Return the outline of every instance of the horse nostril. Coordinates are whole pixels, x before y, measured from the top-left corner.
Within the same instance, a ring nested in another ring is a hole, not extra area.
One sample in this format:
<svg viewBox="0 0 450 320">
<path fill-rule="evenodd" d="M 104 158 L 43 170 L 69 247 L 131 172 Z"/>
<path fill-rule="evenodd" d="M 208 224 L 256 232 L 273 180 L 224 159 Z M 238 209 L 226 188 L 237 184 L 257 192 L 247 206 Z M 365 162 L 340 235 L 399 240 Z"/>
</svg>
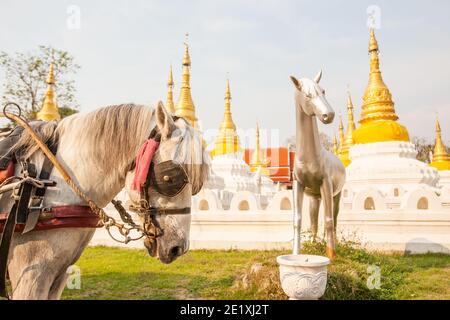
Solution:
<svg viewBox="0 0 450 320">
<path fill-rule="evenodd" d="M 169 254 L 172 257 L 176 257 L 182 254 L 183 250 L 182 249 L 180 246 L 175 246 L 170 249 Z"/>
</svg>

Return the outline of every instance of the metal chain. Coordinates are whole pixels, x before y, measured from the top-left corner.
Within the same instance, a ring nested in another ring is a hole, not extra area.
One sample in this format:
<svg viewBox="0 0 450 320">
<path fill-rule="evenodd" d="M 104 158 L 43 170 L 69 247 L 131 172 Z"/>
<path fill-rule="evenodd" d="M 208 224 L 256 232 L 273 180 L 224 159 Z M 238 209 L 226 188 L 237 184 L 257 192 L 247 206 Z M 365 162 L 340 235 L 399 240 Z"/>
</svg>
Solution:
<svg viewBox="0 0 450 320">
<path fill-rule="evenodd" d="M 135 224 L 132 220 L 131 216 L 128 215 L 124 224 L 119 223 L 113 218 L 107 215 L 105 211 L 101 208 L 92 200 L 76 185 L 67 171 L 56 158 L 54 154 L 49 150 L 47 146 L 34 131 L 24 118 L 21 115 L 21 107 L 15 103 L 8 103 L 4 106 L 3 113 L 8 119 L 16 122 L 26 129 L 30 134 L 31 138 L 34 139 L 37 145 L 52 163 L 62 176 L 71 189 L 83 200 L 88 204 L 93 213 L 98 216 L 102 224 L 107 230 L 112 239 L 118 242 L 126 244 L 132 241 L 138 240 L 145 236 L 152 237 L 145 230 L 145 228 Z M 115 226 L 124 238 L 123 240 L 116 239 L 111 233 L 110 228 Z M 19 113 L 15 114 L 7 111 L 8 106 L 12 105 L 17 108 Z M 137 231 L 141 234 L 136 238 L 131 238 L 129 234 L 133 231 Z M 127 222 L 130 226 L 126 226 Z"/>
</svg>

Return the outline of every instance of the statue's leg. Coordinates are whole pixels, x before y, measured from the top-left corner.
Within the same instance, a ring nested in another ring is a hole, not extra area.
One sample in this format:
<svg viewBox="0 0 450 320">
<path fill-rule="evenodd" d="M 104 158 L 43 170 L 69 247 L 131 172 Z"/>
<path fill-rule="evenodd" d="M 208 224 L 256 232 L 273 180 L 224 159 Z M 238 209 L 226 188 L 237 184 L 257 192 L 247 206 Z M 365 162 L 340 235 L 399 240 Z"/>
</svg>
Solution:
<svg viewBox="0 0 450 320">
<path fill-rule="evenodd" d="M 300 254 L 301 243 L 300 239 L 301 233 L 301 224 L 302 206 L 304 194 L 304 187 L 300 182 L 296 181 L 295 180 L 295 185 L 296 203 L 294 215 L 294 233 L 293 254 L 297 255 Z"/>
<path fill-rule="evenodd" d="M 341 193 L 343 192 L 339 192 L 335 197 L 334 195 L 333 202 L 333 210 L 334 226 L 334 230 L 336 234 L 337 224 L 337 218 L 339 213 L 340 205 Z"/>
<path fill-rule="evenodd" d="M 331 261 L 335 256 L 335 242 L 334 229 L 333 206 L 332 184 L 330 179 L 324 179 L 321 188 L 321 193 L 322 199 L 324 206 L 325 228 L 326 229 L 327 245 L 326 252 L 328 257 Z"/>
<path fill-rule="evenodd" d="M 310 199 L 310 213 L 311 231 L 313 240 L 315 243 L 316 239 L 318 230 L 318 218 L 320 206 L 320 199 L 311 196 Z"/>
</svg>

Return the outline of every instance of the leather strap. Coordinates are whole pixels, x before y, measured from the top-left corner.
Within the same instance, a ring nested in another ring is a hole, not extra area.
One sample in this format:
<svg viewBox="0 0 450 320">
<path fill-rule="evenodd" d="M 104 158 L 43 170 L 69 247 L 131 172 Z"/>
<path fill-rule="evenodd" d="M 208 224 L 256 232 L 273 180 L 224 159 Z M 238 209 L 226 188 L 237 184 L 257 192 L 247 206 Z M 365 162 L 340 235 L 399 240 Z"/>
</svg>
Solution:
<svg viewBox="0 0 450 320">
<path fill-rule="evenodd" d="M 33 184 L 25 183 L 20 186 L 19 193 L 20 198 L 14 204 L 6 222 L 2 235 L 0 246 L 0 296 L 8 298 L 6 287 L 6 278 L 9 253 L 10 247 L 16 224 L 21 222 L 25 217 L 25 221 L 32 190 L 33 190 Z M 36 176 L 34 165 L 30 164 L 24 164 L 24 168 L 29 176 L 34 177 Z"/>
<path fill-rule="evenodd" d="M 39 219 L 41 212 L 41 207 L 43 203 L 45 194 L 47 189 L 46 187 L 37 189 L 35 193 L 35 197 L 39 199 L 40 202 L 37 208 L 30 208 L 27 219 L 26 224 L 23 230 L 23 234 L 30 232 L 34 229 Z M 48 157 L 44 157 L 44 160 L 39 177 L 39 180 L 47 180 L 49 179 L 54 166 Z M 56 139 L 55 140 L 51 140 L 46 143 L 52 153 L 56 155 L 57 151 L 58 143 Z"/>
<path fill-rule="evenodd" d="M 9 251 L 10 246 L 15 227 L 15 223 L 17 216 L 17 211 L 18 205 L 19 204 L 15 203 L 12 208 L 5 225 L 2 235 L 0 249 L 0 296 L 8 299 L 8 295 L 6 289 L 6 280 L 7 266 Z"/>
</svg>

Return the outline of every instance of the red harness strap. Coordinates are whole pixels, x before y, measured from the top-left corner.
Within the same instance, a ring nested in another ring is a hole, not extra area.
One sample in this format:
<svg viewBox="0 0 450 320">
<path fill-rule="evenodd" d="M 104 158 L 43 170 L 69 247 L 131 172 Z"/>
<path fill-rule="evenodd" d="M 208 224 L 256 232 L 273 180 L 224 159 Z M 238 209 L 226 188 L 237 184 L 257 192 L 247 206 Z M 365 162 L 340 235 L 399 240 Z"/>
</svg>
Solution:
<svg viewBox="0 0 450 320">
<path fill-rule="evenodd" d="M 92 212 L 89 206 L 73 205 L 69 205 L 65 206 L 61 206 L 50 208 L 42 213 L 36 226 L 32 231 L 37 231 L 61 228 L 95 228 L 102 227 L 99 217 Z M 6 213 L 0 213 L 0 233 L 3 232 L 4 225 L 8 214 Z M 15 226 L 15 232 L 22 232 L 25 225 L 21 224 Z"/>
</svg>

